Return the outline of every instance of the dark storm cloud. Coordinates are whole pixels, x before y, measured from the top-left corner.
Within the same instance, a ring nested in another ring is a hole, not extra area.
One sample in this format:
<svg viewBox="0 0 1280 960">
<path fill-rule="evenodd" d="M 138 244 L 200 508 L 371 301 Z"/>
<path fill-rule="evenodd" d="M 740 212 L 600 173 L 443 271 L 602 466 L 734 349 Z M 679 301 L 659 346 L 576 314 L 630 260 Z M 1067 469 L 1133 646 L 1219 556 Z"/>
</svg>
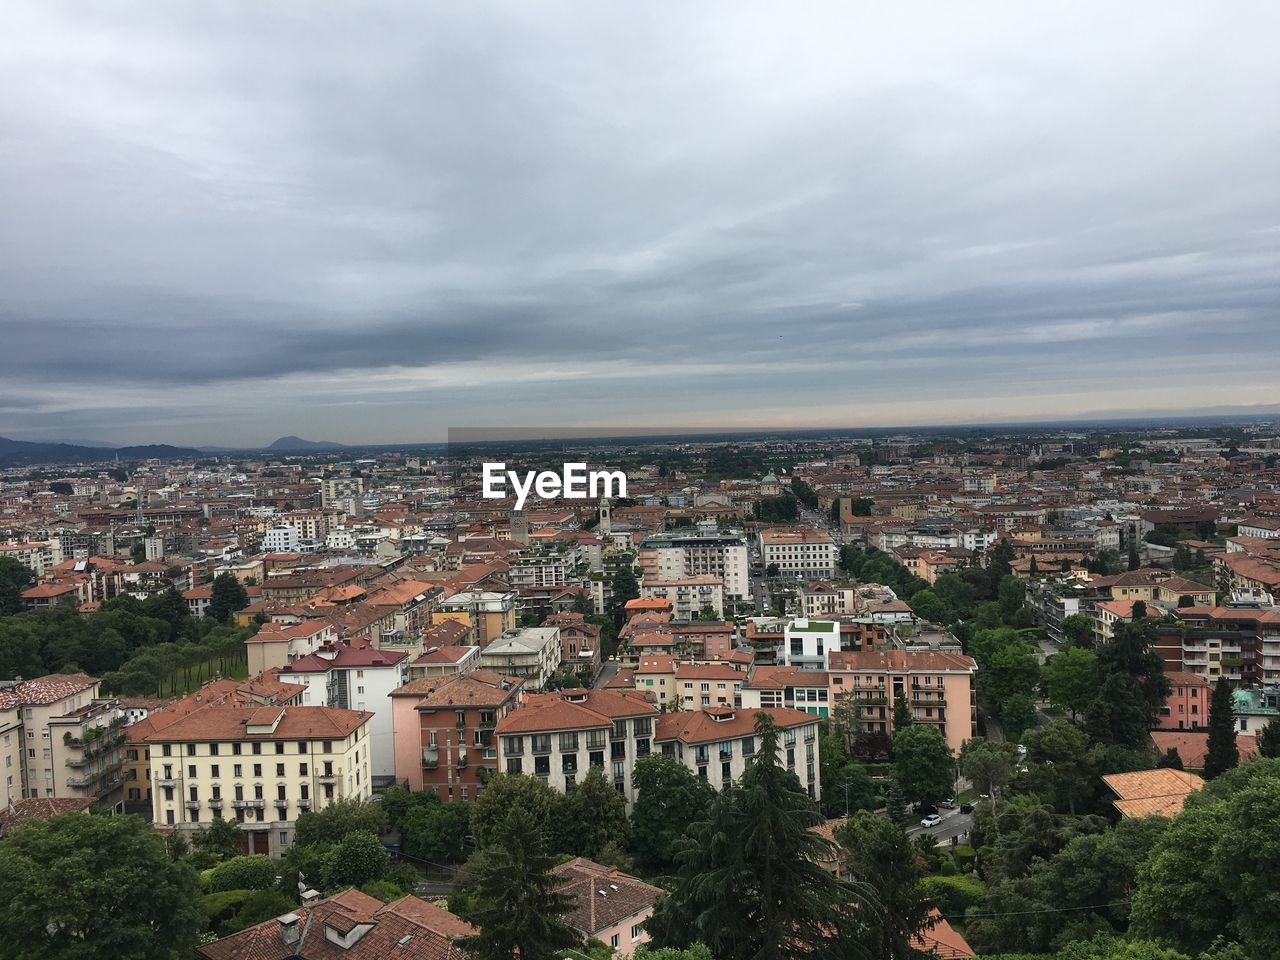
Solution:
<svg viewBox="0 0 1280 960">
<path fill-rule="evenodd" d="M 725 422 L 724 413 L 776 423 L 907 422 L 1273 401 L 1280 276 L 1280 117 L 1270 108 L 1280 75 L 1270 44 L 1280 23 L 1273 5 L 850 5 L 362 4 L 358 10 L 302 4 L 29 4 L 10 16 L 0 62 L 0 434 L 219 443 L 258 442 L 288 432 L 338 439 L 439 438 L 450 423 Z"/>
</svg>

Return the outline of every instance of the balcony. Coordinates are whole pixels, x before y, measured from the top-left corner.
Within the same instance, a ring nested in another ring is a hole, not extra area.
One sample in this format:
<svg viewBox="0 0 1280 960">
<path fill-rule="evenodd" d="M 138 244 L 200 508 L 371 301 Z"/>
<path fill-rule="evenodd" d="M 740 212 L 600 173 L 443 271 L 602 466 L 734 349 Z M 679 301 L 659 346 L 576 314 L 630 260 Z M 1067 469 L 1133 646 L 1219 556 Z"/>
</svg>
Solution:
<svg viewBox="0 0 1280 960">
<path fill-rule="evenodd" d="M 336 784 L 338 777 L 334 774 L 330 773 L 320 775 L 317 779 L 319 783 L 327 785 L 332 785 Z"/>
<path fill-rule="evenodd" d="M 198 810 L 200 807 L 200 800 L 190 800 L 190 799 L 184 802 L 184 806 L 189 810 Z"/>
<path fill-rule="evenodd" d="M 86 767 L 89 763 L 89 759 L 82 757 L 68 757 L 65 761 L 65 765 L 70 768 L 81 768 Z"/>
<path fill-rule="evenodd" d="M 435 755 L 429 756 L 424 755 L 422 759 L 422 765 L 423 769 L 433 770 L 438 768 L 439 764 L 438 756 Z"/>
<path fill-rule="evenodd" d="M 178 782 L 176 778 L 168 777 L 163 778 L 157 778 L 155 782 L 158 787 L 175 787 Z"/>
<path fill-rule="evenodd" d="M 237 799 L 231 801 L 231 806 L 236 809 L 265 809 L 266 802 L 265 799 Z"/>
<path fill-rule="evenodd" d="M 311 798 L 299 798 L 296 803 L 299 809 L 304 810 L 309 810 L 311 807 Z"/>
<path fill-rule="evenodd" d="M 95 778 L 83 776 L 67 777 L 66 783 L 69 787 L 76 788 L 83 788 L 87 787 L 93 783 Z"/>
<path fill-rule="evenodd" d="M 224 803 L 221 798 L 213 798 L 208 801 L 208 805 L 211 810 L 218 811 L 223 810 Z"/>
</svg>

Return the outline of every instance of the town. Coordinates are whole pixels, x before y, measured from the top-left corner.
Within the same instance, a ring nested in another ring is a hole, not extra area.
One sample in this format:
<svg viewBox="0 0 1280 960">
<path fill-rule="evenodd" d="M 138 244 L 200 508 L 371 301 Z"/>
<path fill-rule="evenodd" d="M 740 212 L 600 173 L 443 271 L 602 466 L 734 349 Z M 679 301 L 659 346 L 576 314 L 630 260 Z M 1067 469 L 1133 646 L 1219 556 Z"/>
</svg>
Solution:
<svg viewBox="0 0 1280 960">
<path fill-rule="evenodd" d="M 492 451 L 440 445 L 306 449 L 90 451 L 0 440 L 0 729 L 5 777 L 0 829 L 0 929 L 34 956 L 68 956 L 79 941 L 103 956 L 605 958 L 666 960 L 787 956 L 794 937 L 812 957 L 1265 958 L 1275 942 L 1268 891 L 1280 874 L 1270 839 L 1280 812 L 1280 422 L 1258 418 L 1227 422 L 603 439 L 503 448 L 530 483 L 495 492 Z M 569 474 L 624 478 L 593 499 L 530 488 L 535 471 Z"/>
</svg>

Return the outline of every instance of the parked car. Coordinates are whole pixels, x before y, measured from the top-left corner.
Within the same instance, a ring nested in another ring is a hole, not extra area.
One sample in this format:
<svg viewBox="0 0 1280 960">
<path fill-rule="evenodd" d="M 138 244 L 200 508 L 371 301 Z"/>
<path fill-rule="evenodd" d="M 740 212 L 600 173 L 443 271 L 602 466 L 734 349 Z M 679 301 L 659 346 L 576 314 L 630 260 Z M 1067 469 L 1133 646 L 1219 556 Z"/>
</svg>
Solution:
<svg viewBox="0 0 1280 960">
<path fill-rule="evenodd" d="M 931 828 L 937 826 L 942 822 L 942 818 L 936 814 L 932 814 L 925 817 L 919 822 L 922 828 Z"/>
<path fill-rule="evenodd" d="M 947 809 L 954 809 L 956 806 L 954 798 L 948 798 L 939 802 L 938 806 Z"/>
<path fill-rule="evenodd" d="M 961 814 L 972 814 L 974 811 L 974 805 L 967 803 L 960 805 L 959 810 Z"/>
</svg>

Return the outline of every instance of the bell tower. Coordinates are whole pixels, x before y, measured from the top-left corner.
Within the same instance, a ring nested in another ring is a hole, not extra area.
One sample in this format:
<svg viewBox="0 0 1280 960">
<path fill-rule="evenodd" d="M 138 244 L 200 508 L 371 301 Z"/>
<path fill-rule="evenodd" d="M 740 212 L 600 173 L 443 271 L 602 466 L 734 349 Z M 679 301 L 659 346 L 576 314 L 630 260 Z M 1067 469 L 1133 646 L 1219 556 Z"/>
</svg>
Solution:
<svg viewBox="0 0 1280 960">
<path fill-rule="evenodd" d="M 610 536 L 612 531 L 611 514 L 611 504 L 607 498 L 602 498 L 599 503 L 599 517 L 598 530 L 599 534 L 602 538 L 606 538 Z"/>
</svg>

